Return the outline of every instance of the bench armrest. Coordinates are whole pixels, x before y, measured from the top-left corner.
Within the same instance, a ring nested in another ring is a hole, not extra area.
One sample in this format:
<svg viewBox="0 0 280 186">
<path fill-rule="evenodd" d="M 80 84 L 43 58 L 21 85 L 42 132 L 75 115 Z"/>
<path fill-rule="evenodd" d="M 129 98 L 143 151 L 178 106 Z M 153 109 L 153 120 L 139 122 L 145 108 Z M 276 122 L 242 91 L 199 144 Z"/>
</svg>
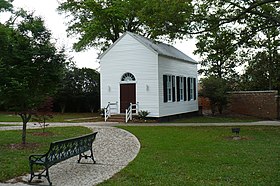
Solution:
<svg viewBox="0 0 280 186">
<path fill-rule="evenodd" d="M 32 163 L 30 162 L 34 163 L 32 162 L 37 163 L 45 163 L 45 158 L 43 158 L 47 155 L 43 154 L 32 154 L 34 155 L 30 155 L 29 158 L 29 162 Z"/>
</svg>

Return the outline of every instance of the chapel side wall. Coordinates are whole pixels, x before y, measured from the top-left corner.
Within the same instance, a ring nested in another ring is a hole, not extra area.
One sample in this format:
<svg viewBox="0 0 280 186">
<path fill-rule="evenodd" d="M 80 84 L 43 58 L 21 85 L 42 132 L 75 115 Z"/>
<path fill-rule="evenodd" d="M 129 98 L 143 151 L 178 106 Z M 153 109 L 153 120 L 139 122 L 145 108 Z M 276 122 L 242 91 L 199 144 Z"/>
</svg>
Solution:
<svg viewBox="0 0 280 186">
<path fill-rule="evenodd" d="M 177 102 L 177 100 L 174 102 L 164 102 L 163 91 L 163 75 L 168 75 L 183 76 L 187 78 L 189 77 L 196 78 L 196 87 L 198 83 L 197 72 L 197 64 L 189 63 L 170 58 L 162 56 L 159 56 L 159 78 L 158 76 L 159 82 L 159 97 L 160 117 L 161 117 L 192 112 L 198 111 L 198 95 L 196 90 L 196 100 L 185 101 L 181 101 Z"/>
<path fill-rule="evenodd" d="M 279 119 L 279 99 L 278 92 L 276 91 L 239 91 L 237 92 L 230 92 L 229 95 L 229 104 L 227 109 L 230 113 L 234 113 L 248 115 L 266 119 Z"/>
<path fill-rule="evenodd" d="M 139 109 L 149 111 L 151 117 L 158 117 L 159 113 L 158 102 L 158 86 L 157 81 L 158 73 L 158 56 L 153 52 L 134 38 L 128 34 L 127 34 L 108 51 L 102 58 L 100 62 L 101 70 L 100 68 L 101 76 L 101 108 L 105 108 L 108 102 L 116 102 L 120 103 L 120 88 L 121 78 L 124 73 L 129 72 L 135 76 L 136 80 L 136 102 L 139 102 Z"/>
</svg>

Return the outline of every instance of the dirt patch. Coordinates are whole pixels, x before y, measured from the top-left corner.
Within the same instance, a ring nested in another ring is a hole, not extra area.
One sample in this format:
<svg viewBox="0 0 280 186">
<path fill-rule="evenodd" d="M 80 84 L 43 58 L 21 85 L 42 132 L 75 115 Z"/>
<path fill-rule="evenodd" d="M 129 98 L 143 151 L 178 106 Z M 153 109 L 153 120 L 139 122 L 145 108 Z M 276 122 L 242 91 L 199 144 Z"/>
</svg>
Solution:
<svg viewBox="0 0 280 186">
<path fill-rule="evenodd" d="M 36 136 L 46 136 L 44 137 L 48 136 L 52 136 L 55 135 L 51 132 L 34 132 L 30 133 L 31 135 Z"/>
<path fill-rule="evenodd" d="M 12 150 L 16 150 L 29 149 L 34 149 L 40 146 L 40 144 L 38 143 L 27 143 L 25 144 L 19 143 L 15 144 L 8 144 L 7 147 Z"/>
<path fill-rule="evenodd" d="M 247 140 L 255 140 L 251 137 L 243 136 L 226 136 L 225 139 L 228 140 L 232 141 Z"/>
</svg>

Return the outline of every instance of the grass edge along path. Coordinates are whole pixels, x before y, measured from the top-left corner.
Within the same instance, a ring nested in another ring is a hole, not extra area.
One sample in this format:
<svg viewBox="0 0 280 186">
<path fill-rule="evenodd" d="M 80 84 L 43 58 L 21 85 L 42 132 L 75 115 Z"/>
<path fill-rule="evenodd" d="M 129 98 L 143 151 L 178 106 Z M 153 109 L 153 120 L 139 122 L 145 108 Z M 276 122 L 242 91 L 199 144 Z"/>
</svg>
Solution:
<svg viewBox="0 0 280 186">
<path fill-rule="evenodd" d="M 134 134 L 141 141 L 141 148 L 140 152 L 134 161 L 129 164 L 129 166 L 124 169 L 109 180 L 100 184 L 101 186 L 114 185 L 122 185 L 126 186 L 139 185 L 280 185 L 280 127 L 271 127 L 258 126 L 254 127 L 241 127 L 241 133 L 242 140 L 232 140 L 231 127 L 120 127 Z"/>
<path fill-rule="evenodd" d="M 75 137 L 83 135 L 92 132 L 89 128 L 83 127 L 50 127 L 45 129 L 47 130 L 44 135 L 41 129 L 31 129 L 27 130 L 27 140 L 28 146 L 25 148 L 21 148 L 20 144 L 21 142 L 21 130 L 7 131 L 0 131 L 0 171 L 0 183 L 5 181 L 24 174 L 29 173 L 29 163 L 28 159 L 29 155 L 34 154 L 41 154 L 46 153 L 49 148 L 50 143 L 54 141 Z"/>
</svg>

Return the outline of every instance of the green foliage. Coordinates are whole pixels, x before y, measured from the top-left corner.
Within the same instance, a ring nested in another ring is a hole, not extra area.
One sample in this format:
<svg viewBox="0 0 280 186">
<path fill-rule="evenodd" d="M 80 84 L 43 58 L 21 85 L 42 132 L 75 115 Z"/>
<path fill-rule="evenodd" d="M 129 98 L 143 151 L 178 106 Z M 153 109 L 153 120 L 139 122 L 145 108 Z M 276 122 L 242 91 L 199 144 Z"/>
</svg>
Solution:
<svg viewBox="0 0 280 186">
<path fill-rule="evenodd" d="M 190 25 L 189 30 L 193 33 L 201 33 L 211 31 L 221 26 L 229 25 L 236 26 L 236 24 L 243 25 L 247 27 L 238 27 L 240 32 L 240 38 L 245 42 L 253 36 L 259 31 L 269 28 L 273 27 L 277 28 L 280 24 L 280 4 L 278 0 L 253 1 L 233 0 L 207 0 L 203 1 L 194 1 L 194 13 L 192 17 L 192 22 Z"/>
<path fill-rule="evenodd" d="M 228 103 L 227 96 L 227 90 L 228 90 L 227 86 L 227 82 L 221 78 L 213 77 L 215 76 L 210 76 L 210 77 L 202 79 L 201 81 L 202 83 L 202 88 L 201 95 L 205 97 L 209 98 L 210 102 L 211 109 L 213 116 L 215 113 L 217 107 L 220 113 L 222 113 L 223 109 L 227 104 Z"/>
<path fill-rule="evenodd" d="M 100 75 L 97 71 L 92 69 L 86 68 L 78 69 L 80 68 L 73 67 L 66 72 L 64 77 L 62 81 L 57 95 L 56 96 L 56 102 L 60 105 L 62 113 L 68 108 L 68 111 L 80 112 L 81 110 L 86 112 L 90 111 L 93 112 L 99 110 L 100 90 Z"/>
<path fill-rule="evenodd" d="M 29 173 L 28 158 L 30 154 L 39 154 L 46 153 L 49 148 L 51 142 L 69 138 L 80 136 L 91 132 L 91 130 L 87 128 L 83 127 L 57 127 L 53 128 L 47 128 L 46 132 L 50 135 L 39 136 L 35 134 L 40 132 L 40 130 L 28 130 L 29 148 L 24 148 L 24 146 L 21 148 L 15 148 L 22 145 L 17 143 L 20 141 L 20 131 L 0 131 L 1 138 L 0 141 L 0 150 L 1 154 L 0 159 L 0 182 L 6 181 L 6 180 L 14 178 L 21 175 Z"/>
<path fill-rule="evenodd" d="M 47 96 L 53 95 L 56 91 L 62 75 L 65 64 L 65 57 L 63 49 L 60 51 L 56 49 L 55 44 L 51 42 L 51 33 L 44 25 L 44 21 L 39 17 L 34 16 L 22 10 L 16 12 L 6 25 L 0 24 L 0 41 L 2 41 L 0 48 L 0 72 L 1 76 L 0 81 L 0 104 L 5 106 L 7 110 L 14 111 L 18 113 L 21 117 L 23 122 L 23 127 L 22 142 L 25 143 L 26 129 L 26 125 L 34 111 Z"/>
<path fill-rule="evenodd" d="M 32 121 L 36 121 L 42 127 L 43 131 L 44 133 L 45 131 L 45 129 L 48 124 L 46 124 L 46 121 L 52 118 L 53 118 L 53 98 L 49 97 L 47 97 L 41 105 L 37 109 L 33 117 L 32 116 Z"/>
<path fill-rule="evenodd" d="M 143 120 L 147 119 L 145 118 L 151 113 L 148 111 L 142 110 L 141 109 L 138 113 L 139 118 Z"/>
<path fill-rule="evenodd" d="M 235 33 L 227 28 L 216 29 L 202 34 L 197 37 L 198 41 L 196 45 L 197 49 L 194 54 L 199 54 L 202 58 L 201 64 L 202 68 L 200 70 L 204 75 L 209 76 L 215 76 L 220 78 L 229 79 L 236 75 L 235 68 L 238 64 L 237 57 L 237 47 L 235 43 L 236 38 L 235 37 Z"/>
<path fill-rule="evenodd" d="M 0 73 L 2 77 L 0 81 L 0 96 L 9 109 L 19 112 L 35 109 L 42 101 L 46 96 L 54 93 L 57 87 L 65 61 L 63 52 L 57 50 L 52 42 L 51 44 L 51 34 L 44 26 L 43 20 L 41 18 L 30 15 L 26 15 L 23 21 L 20 22 L 15 30 L 9 30 L 6 36 L 8 39 L 6 43 L 8 45 L 2 45 L 4 52 L 1 54 Z"/>
<path fill-rule="evenodd" d="M 279 40 L 280 36 L 279 33 L 280 33 L 279 29 L 272 28 L 263 33 L 262 37 L 255 40 L 255 44 L 259 49 L 248 62 L 245 73 L 241 77 L 240 89 L 245 90 L 276 90 L 280 91 L 280 55 L 279 48 L 280 44 Z"/>
<path fill-rule="evenodd" d="M 226 79 L 230 81 L 231 89 L 253 90 L 274 89 L 279 89 L 279 70 L 278 59 L 279 47 L 280 9 L 280 5 L 279 1 L 273 0 L 262 1 L 222 0 L 208 0 L 204 1 L 197 1 L 193 2 L 194 7 L 194 11 L 188 33 L 194 33 L 199 34 L 196 53 L 202 56 L 202 68 L 199 72 L 203 72 L 206 76 L 214 75 Z M 238 84 L 240 80 L 239 74 L 242 74 L 235 68 L 242 64 L 247 64 L 248 61 L 248 65 L 245 74 L 241 79 L 242 83 Z"/>
<path fill-rule="evenodd" d="M 191 1 L 171 0 L 164 0 L 160 1 L 156 0 L 84 0 L 78 1 L 68 0 L 60 4 L 58 10 L 65 13 L 70 17 L 68 29 L 68 33 L 71 35 L 79 35 L 78 42 L 74 44 L 74 49 L 79 50 L 77 51 L 83 50 L 89 47 L 97 47 L 104 51 L 111 44 L 117 40 L 124 32 L 128 31 L 154 38 L 161 36 L 166 36 L 172 39 L 183 36 L 180 34 L 187 23 L 191 13 Z"/>
<path fill-rule="evenodd" d="M 279 170 L 280 164 L 279 159 L 280 131 L 280 127 L 264 127 L 241 127 L 241 136 L 245 139 L 235 141 L 229 139 L 232 136 L 231 127 L 122 127 L 133 133 L 141 142 L 141 147 L 140 152 L 134 161 L 130 163 L 127 167 L 118 173 L 112 178 L 100 184 L 101 186 L 114 185 L 122 186 L 143 185 L 278 185 L 280 181 Z"/>
<path fill-rule="evenodd" d="M 12 6 L 11 2 L 12 4 L 12 0 L 0 0 L 0 12 L 7 11 L 11 11 L 13 6 Z"/>
</svg>

